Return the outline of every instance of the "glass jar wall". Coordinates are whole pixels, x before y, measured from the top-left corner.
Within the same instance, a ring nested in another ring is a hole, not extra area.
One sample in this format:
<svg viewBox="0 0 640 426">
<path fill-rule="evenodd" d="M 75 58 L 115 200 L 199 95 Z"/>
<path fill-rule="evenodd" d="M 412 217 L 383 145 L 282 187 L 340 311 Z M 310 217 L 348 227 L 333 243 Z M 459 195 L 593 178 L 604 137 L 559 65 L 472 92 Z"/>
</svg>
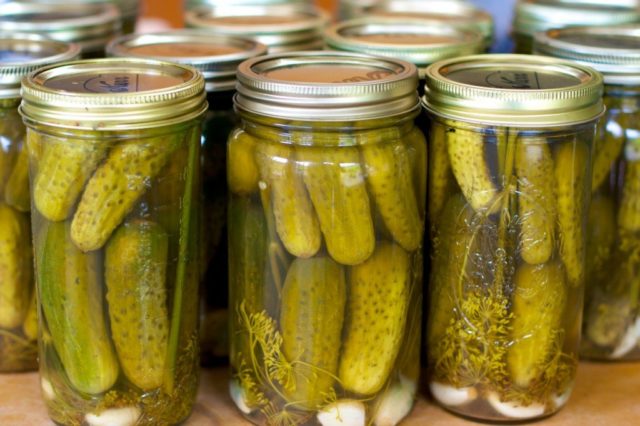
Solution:
<svg viewBox="0 0 640 426">
<path fill-rule="evenodd" d="M 598 126 L 594 152 L 591 206 L 589 212 L 587 262 L 587 286 L 581 354 L 587 358 L 605 360 L 640 360 L 640 276 L 638 227 L 635 221 L 636 208 L 640 195 L 635 189 L 638 179 L 636 173 L 640 136 L 640 29 L 631 27 L 603 27 L 557 30 L 537 35 L 535 49 L 543 54 L 580 61 L 597 69 L 604 75 L 606 112 Z"/>
<path fill-rule="evenodd" d="M 270 425 L 281 422 L 317 424 L 398 424 L 412 409 L 419 374 L 422 289 L 422 242 L 426 188 L 426 147 L 423 134 L 412 124 L 417 112 L 417 70 L 413 65 L 401 61 L 336 53 L 310 52 L 306 54 L 272 55 L 244 62 L 239 69 L 240 89 L 235 101 L 242 122 L 229 139 L 228 152 L 231 343 L 231 395 L 238 408 L 254 423 Z"/>
<path fill-rule="evenodd" d="M 196 394 L 199 356 L 198 313 L 198 255 L 200 118 L 206 109 L 203 77 L 192 68 L 161 62 L 119 59 L 77 62 L 41 69 L 24 81 L 21 111 L 28 128 L 35 261 L 37 274 L 41 383 L 43 396 L 53 422 L 66 425 L 176 424 L 188 417 Z"/>
<path fill-rule="evenodd" d="M 585 273 L 586 223 L 591 177 L 590 165 L 595 123 L 602 110 L 602 80 L 594 70 L 565 62 L 524 55 L 483 55 L 442 61 L 427 68 L 424 102 L 431 118 L 429 165 L 429 211 L 432 241 L 428 335 L 429 387 L 436 401 L 453 412 L 485 421 L 510 421 L 538 418 L 554 413 L 566 403 L 573 386 L 577 364 Z"/>
<path fill-rule="evenodd" d="M 79 53 L 79 46 L 52 41 L 36 35 L 18 35 L 0 34 L 0 73 L 3 77 L 0 87 L 0 372 L 11 372 L 35 369 L 37 365 L 37 309 L 33 281 L 33 260 L 31 240 L 28 149 L 24 140 L 25 129 L 18 111 L 20 100 L 20 79 L 41 66 L 76 58 Z"/>
</svg>

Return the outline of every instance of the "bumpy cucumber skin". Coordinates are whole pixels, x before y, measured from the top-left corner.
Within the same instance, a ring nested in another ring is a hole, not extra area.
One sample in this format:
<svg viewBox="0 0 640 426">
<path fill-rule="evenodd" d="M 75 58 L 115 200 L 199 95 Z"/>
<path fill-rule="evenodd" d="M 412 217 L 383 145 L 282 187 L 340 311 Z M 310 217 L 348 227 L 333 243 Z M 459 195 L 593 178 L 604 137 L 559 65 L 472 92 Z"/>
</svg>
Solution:
<svg viewBox="0 0 640 426">
<path fill-rule="evenodd" d="M 139 388 L 146 391 L 158 388 L 162 385 L 167 348 L 169 321 L 167 307 L 167 275 L 168 235 L 157 223 L 146 221 L 135 221 L 130 223 L 124 223 L 114 234 L 107 245 L 105 253 L 105 279 L 107 290 L 106 296 L 109 304 L 109 315 L 111 322 L 111 332 L 122 370 L 128 379 Z"/>
<path fill-rule="evenodd" d="M 560 254 L 566 270 L 569 284 L 575 287 L 582 284 L 584 276 L 584 264 L 586 219 L 582 213 L 584 207 L 585 187 L 589 164 L 589 152 L 586 144 L 578 140 L 571 143 L 562 143 L 557 149 L 555 155 L 555 173 L 557 204 L 557 215 L 560 244 Z"/>
<path fill-rule="evenodd" d="M 297 257 L 306 258 L 314 256 L 320 248 L 322 241 L 321 232 L 317 216 L 304 184 L 302 175 L 296 166 L 293 147 L 266 142 L 257 147 L 256 157 L 262 181 L 270 188 L 272 201 L 273 214 L 275 218 L 276 228 L 278 234 L 288 252 Z"/>
<path fill-rule="evenodd" d="M 303 175 L 305 184 L 316 211 L 329 253 L 334 260 L 345 265 L 353 265 L 363 262 L 372 254 L 375 246 L 375 236 L 370 204 L 364 176 L 364 169 L 361 164 L 359 152 L 356 147 L 299 147 L 297 158 L 304 164 Z"/>
<path fill-rule="evenodd" d="M 435 122 L 431 127 L 430 142 L 428 191 L 429 193 L 429 216 L 432 221 L 439 217 L 442 210 L 445 206 L 448 197 L 453 191 L 455 187 L 454 179 L 449 161 L 447 146 L 447 127 L 443 124 Z"/>
<path fill-rule="evenodd" d="M 404 142 L 392 139 L 378 143 L 366 144 L 361 147 L 362 156 L 365 167 L 369 189 L 376 206 L 395 241 L 408 251 L 413 251 L 419 248 L 422 241 L 423 229 L 423 223 L 416 198 L 408 195 L 415 193 L 412 175 L 411 161 L 409 157 L 409 150 Z"/>
<path fill-rule="evenodd" d="M 44 238 L 38 246 L 37 265 L 39 294 L 43 312 L 42 320 L 47 325 L 54 346 L 72 386 L 80 392 L 93 395 L 103 393 L 113 386 L 119 374 L 118 362 L 108 335 L 105 314 L 103 310 L 103 291 L 98 252 L 83 254 L 72 242 L 69 234 L 71 226 L 66 222 L 48 223 L 39 238 Z"/>
<path fill-rule="evenodd" d="M 520 256 L 528 263 L 532 265 L 546 263 L 552 255 L 554 249 L 555 219 L 555 206 L 553 170 L 554 165 L 551 153 L 545 139 L 532 140 L 519 137 L 516 149 L 515 166 L 518 177 L 518 209 L 521 226 L 520 245 Z"/>
<path fill-rule="evenodd" d="M 548 358 L 559 332 L 567 296 L 567 288 L 562 267 L 557 261 L 539 265 L 523 264 L 517 271 L 515 277 L 515 287 L 512 300 L 512 343 L 507 354 L 507 363 L 511 379 L 517 386 L 525 388 L 542 373 L 544 361 Z"/>
<path fill-rule="evenodd" d="M 9 205 L 22 212 L 28 212 L 30 208 L 29 177 L 29 158 L 28 151 L 24 145 L 20 152 L 7 182 L 5 190 L 5 200 Z"/>
<path fill-rule="evenodd" d="M 474 210 L 483 211 L 490 208 L 498 193 L 496 186 L 492 181 L 490 171 L 485 156 L 485 143 L 483 134 L 478 131 L 467 129 L 456 128 L 446 130 L 446 142 L 451 168 L 459 186 Z"/>
<path fill-rule="evenodd" d="M 61 221 L 66 219 L 70 214 L 87 181 L 105 155 L 106 149 L 95 145 L 85 140 L 62 140 L 52 139 L 46 141 L 42 157 L 38 163 L 38 171 L 35 177 L 34 190 L 34 203 L 39 212 L 47 219 L 53 221 Z M 29 134 L 35 131 L 28 130 Z"/>
<path fill-rule="evenodd" d="M 349 280 L 348 300 L 343 348 L 339 370 L 339 377 L 342 385 L 346 390 L 363 395 L 371 395 L 381 390 L 389 377 L 401 347 L 407 316 L 411 278 L 411 262 L 408 254 L 399 245 L 384 242 L 378 245 L 373 255 L 362 264 L 350 268 Z"/>
<path fill-rule="evenodd" d="M 0 327 L 10 329 L 21 326 L 28 309 L 32 283 L 29 223 L 28 217 L 10 207 L 0 202 Z"/>
<path fill-rule="evenodd" d="M 640 230 L 640 161 L 627 161 L 621 199 L 618 214 L 618 223 L 621 229 L 625 231 L 634 232 Z"/>
<path fill-rule="evenodd" d="M 620 129 L 607 129 L 607 124 L 612 122 L 611 110 L 607 109 L 607 116 L 601 118 L 597 127 L 596 136 L 594 145 L 592 183 L 592 191 L 598 190 L 606 180 L 609 175 L 613 165 L 622 152 L 624 146 L 625 138 L 624 132 Z"/>
<path fill-rule="evenodd" d="M 99 249 L 104 245 L 115 229 L 122 221 L 149 187 L 149 182 L 154 179 L 167 163 L 179 144 L 180 135 L 168 135 L 164 140 L 135 141 L 119 144 L 112 149 L 104 163 L 98 168 L 88 182 L 73 219 L 71 229 L 71 236 L 78 247 L 85 252 Z"/>
<path fill-rule="evenodd" d="M 309 259 L 295 259 L 288 270 L 283 290 L 280 320 L 283 342 L 283 351 L 288 360 L 292 361 L 296 387 L 288 399 L 305 408 L 316 409 L 322 405 L 333 386 L 338 367 L 346 299 L 346 284 L 344 268 L 328 257 L 316 257 Z"/>
<path fill-rule="evenodd" d="M 242 130 L 236 130 L 230 135 L 227 147 L 227 180 L 230 191 L 236 194 L 245 195 L 258 191 L 259 173 L 255 158 L 255 150 L 256 140 L 250 135 Z"/>
</svg>

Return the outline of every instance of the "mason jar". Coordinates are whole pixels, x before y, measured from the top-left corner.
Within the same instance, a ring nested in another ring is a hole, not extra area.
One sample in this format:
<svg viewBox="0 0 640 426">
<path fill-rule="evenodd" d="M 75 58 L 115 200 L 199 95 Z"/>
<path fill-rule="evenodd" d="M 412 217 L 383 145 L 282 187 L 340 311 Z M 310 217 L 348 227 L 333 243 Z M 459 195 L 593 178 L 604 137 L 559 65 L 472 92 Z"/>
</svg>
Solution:
<svg viewBox="0 0 640 426">
<path fill-rule="evenodd" d="M 597 129 L 594 151 L 592 189 L 592 201 L 589 212 L 587 255 L 586 294 L 581 353 L 584 357 L 602 360 L 640 360 L 640 350 L 640 223 L 633 214 L 640 216 L 640 192 L 635 189 L 640 181 L 640 155 L 640 125 L 640 27 L 622 27 L 576 28 L 550 31 L 536 35 L 534 48 L 538 53 L 573 60 L 592 66 L 604 75 L 605 90 L 604 101 L 607 109 Z"/>
<path fill-rule="evenodd" d="M 33 281 L 33 262 L 31 238 L 28 152 L 24 139 L 25 129 L 18 112 L 20 100 L 20 81 L 26 75 L 40 67 L 77 58 L 80 46 L 50 40 L 38 35 L 0 34 L 0 73 L 3 77 L 0 82 L 0 372 L 13 372 L 37 369 L 37 309 Z"/>
<path fill-rule="evenodd" d="M 552 414 L 566 404 L 573 386 L 577 364 L 585 274 L 586 222 L 591 183 L 591 162 L 596 121 L 602 113 L 602 77 L 595 70 L 567 61 L 528 55 L 481 55 L 441 61 L 427 68 L 424 104 L 432 123 L 429 135 L 429 210 L 432 240 L 428 337 L 429 388 L 436 401 L 452 412 L 483 421 L 516 421 L 538 418 Z"/>
<path fill-rule="evenodd" d="M 485 39 L 484 49 L 488 50 L 492 45 L 494 37 L 494 24 L 492 16 L 485 11 L 476 7 L 472 4 L 465 1 L 449 0 L 387 0 L 379 3 L 368 11 L 369 16 L 421 18 L 437 21 L 466 30 L 481 32 Z"/>
<path fill-rule="evenodd" d="M 314 0 L 234 0 L 232 6 L 260 6 L 283 5 L 288 5 L 292 7 L 300 7 L 304 8 L 314 3 Z M 202 7 L 213 7 L 228 6 L 230 2 L 223 0 L 185 0 L 184 5 L 185 12 L 186 11 Z"/>
<path fill-rule="evenodd" d="M 529 54 L 533 52 L 533 39 L 535 33 L 555 29 L 578 26 L 614 26 L 624 24 L 640 22 L 640 10 L 635 3 L 632 7 L 626 6 L 627 0 L 600 1 L 582 0 L 521 0 L 516 5 L 513 26 L 513 35 L 516 53 Z"/>
<path fill-rule="evenodd" d="M 327 13 L 310 5 L 303 7 L 291 7 L 285 3 L 281 5 L 231 5 L 211 7 L 204 7 L 188 10 L 185 15 L 185 23 L 187 27 L 198 29 L 212 34 L 219 35 L 248 38 L 268 46 L 269 52 L 273 53 L 319 49 L 323 47 L 323 31 L 329 19 Z"/>
<path fill-rule="evenodd" d="M 290 424 L 396 424 L 412 410 L 420 367 L 420 335 L 422 283 L 422 242 L 426 188 L 426 152 L 424 136 L 413 123 L 419 111 L 416 66 L 404 61 L 335 52 L 298 52 L 257 57 L 241 64 L 238 71 L 238 93 L 234 100 L 241 122 L 229 138 L 228 151 L 231 348 L 231 396 L 239 410 L 254 423 L 270 425 L 286 420 Z"/>
<path fill-rule="evenodd" d="M 100 426 L 177 424 L 188 417 L 196 395 L 199 360 L 198 311 L 198 269 L 200 121 L 207 108 L 202 75 L 191 67 L 158 61 L 118 58 L 72 62 L 43 68 L 23 80 L 21 113 L 27 127 L 30 167 L 34 245 L 38 297 L 41 388 L 51 419 L 58 424 Z"/>
<path fill-rule="evenodd" d="M 348 20 L 356 18 L 367 16 L 371 9 L 377 5 L 382 1 L 380 0 L 338 0 L 338 17 L 340 21 Z"/>
<path fill-rule="evenodd" d="M 18 33 L 37 33 L 58 41 L 78 44 L 81 48 L 81 57 L 86 58 L 93 58 L 104 57 L 104 49 L 109 40 L 121 32 L 121 16 L 117 8 L 110 4 L 45 4 L 21 2 L 10 2 L 2 5 L 0 9 L 0 32 Z"/>
<path fill-rule="evenodd" d="M 109 56 L 157 59 L 190 65 L 196 68 L 204 75 L 209 109 L 203 120 L 203 130 L 201 138 L 202 196 L 203 217 L 208 219 L 202 222 L 201 240 L 203 313 L 202 317 L 201 338 L 202 361 L 204 365 L 218 364 L 228 357 L 228 286 L 227 225 L 226 140 L 237 121 L 232 100 L 235 90 L 237 66 L 246 59 L 265 54 L 267 47 L 254 41 L 185 30 L 176 30 L 163 33 L 130 35 L 114 39 L 106 49 Z"/>
</svg>

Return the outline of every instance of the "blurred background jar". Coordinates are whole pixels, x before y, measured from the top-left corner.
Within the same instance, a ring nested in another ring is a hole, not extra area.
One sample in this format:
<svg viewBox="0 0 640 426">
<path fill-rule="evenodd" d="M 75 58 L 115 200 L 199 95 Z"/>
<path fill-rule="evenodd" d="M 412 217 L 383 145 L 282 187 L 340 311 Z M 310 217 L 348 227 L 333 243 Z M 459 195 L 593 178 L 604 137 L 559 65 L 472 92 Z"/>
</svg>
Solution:
<svg viewBox="0 0 640 426">
<path fill-rule="evenodd" d="M 536 35 L 534 48 L 536 52 L 559 58 L 570 59 L 595 68 L 603 74 L 605 85 L 604 102 L 608 109 L 599 124 L 594 150 L 591 208 L 589 212 L 587 260 L 587 289 L 583 328 L 582 355 L 588 358 L 604 360 L 640 360 L 640 51 L 640 26 L 630 26 L 579 28 L 550 31 Z"/>
<path fill-rule="evenodd" d="M 277 424 L 282 418 L 294 425 L 316 421 L 322 424 L 398 424 L 411 410 L 417 388 L 420 365 L 420 345 L 422 290 L 422 244 L 426 190 L 426 150 L 424 137 L 413 121 L 419 113 L 417 89 L 418 77 L 415 66 L 405 61 L 337 52 L 298 52 L 259 57 L 242 63 L 238 71 L 238 94 L 234 101 L 241 120 L 228 141 L 230 300 L 231 326 L 231 395 L 239 410 L 257 424 Z"/>
<path fill-rule="evenodd" d="M 252 5 L 203 7 L 187 11 L 185 15 L 185 23 L 187 27 L 194 28 L 213 34 L 249 38 L 266 45 L 271 53 L 320 49 L 323 47 L 323 32 L 329 20 L 329 15 L 320 9 L 309 5 L 292 7 L 288 4 L 278 4 L 276 5 Z"/>
<path fill-rule="evenodd" d="M 552 414 L 566 404 L 573 387 L 577 365 L 584 290 L 588 203 L 591 190 L 591 155 L 596 122 L 602 113 L 602 77 L 595 70 L 567 61 L 531 55 L 480 55 L 441 61 L 427 68 L 424 104 L 431 120 L 429 136 L 429 211 L 431 230 L 430 308 L 427 334 L 430 391 L 437 402 L 452 412 L 483 421 L 513 421 L 539 418 Z"/>
<path fill-rule="evenodd" d="M 516 8 L 513 26 L 513 35 L 515 42 L 515 53 L 532 54 L 533 46 L 533 40 L 535 32 L 543 32 L 547 30 L 578 26 L 613 26 L 623 24 L 640 22 L 640 7 L 627 0 L 598 1 L 582 0 L 521 0 L 516 4 Z"/>
<path fill-rule="evenodd" d="M 33 34 L 14 34 L 0 33 L 0 120 L 0 372 L 12 372 L 37 369 L 37 311 L 33 275 L 33 253 L 31 240 L 28 150 L 24 139 L 25 129 L 18 111 L 20 100 L 20 82 L 23 77 L 40 67 L 78 58 L 80 46 L 55 41 Z"/>
<path fill-rule="evenodd" d="M 10 2 L 2 5 L 0 9 L 0 32 L 16 32 L 37 33 L 62 42 L 71 42 L 80 45 L 82 58 L 93 58 L 104 57 L 106 44 L 115 36 L 119 35 L 121 31 L 121 15 L 117 8 L 110 4 L 103 3 L 91 4 L 49 4 Z"/>
<path fill-rule="evenodd" d="M 203 365 L 212 365 L 226 360 L 228 353 L 228 331 L 227 308 L 228 304 L 227 241 L 227 219 L 226 144 L 230 132 L 237 123 L 232 100 L 235 93 L 236 68 L 244 60 L 267 53 L 266 46 L 251 40 L 209 34 L 199 31 L 177 30 L 172 32 L 125 36 L 113 40 L 106 50 L 109 56 L 146 58 L 164 60 L 193 66 L 204 74 L 209 110 L 204 118 L 201 145 L 202 186 L 203 192 L 203 227 L 201 232 L 203 316 L 201 332 Z M 163 182 L 164 186 L 172 182 Z"/>
<path fill-rule="evenodd" d="M 177 424 L 188 417 L 196 396 L 199 365 L 198 302 L 199 229 L 200 122 L 207 108 L 202 75 L 189 66 L 147 60 L 118 58 L 73 62 L 42 68 L 23 81 L 21 113 L 27 126 L 32 198 L 32 224 L 38 293 L 41 388 L 52 421 L 67 425 Z"/>
</svg>

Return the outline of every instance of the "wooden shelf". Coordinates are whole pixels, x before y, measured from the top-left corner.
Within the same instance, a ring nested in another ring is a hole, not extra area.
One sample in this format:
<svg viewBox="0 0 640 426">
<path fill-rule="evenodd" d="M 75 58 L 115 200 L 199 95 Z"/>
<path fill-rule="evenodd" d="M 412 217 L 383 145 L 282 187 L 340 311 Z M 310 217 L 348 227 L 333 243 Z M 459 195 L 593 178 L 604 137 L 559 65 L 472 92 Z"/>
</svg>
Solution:
<svg viewBox="0 0 640 426">
<path fill-rule="evenodd" d="M 579 368 L 576 386 L 571 399 L 566 407 L 556 415 L 535 424 L 542 426 L 560 425 L 565 426 L 606 426 L 613 425 L 617 426 L 640 425 L 640 363 L 602 364 L 582 363 Z M 40 398 L 37 373 L 0 375 L 0 426 L 40 426 L 52 424 L 48 419 L 44 405 Z M 239 426 L 248 424 L 236 411 L 227 394 L 227 369 L 221 368 L 202 371 L 199 395 L 191 417 L 185 426 Z M 402 426 L 417 426 L 421 425 L 444 426 L 473 425 L 473 422 L 459 418 L 439 408 L 421 396 L 418 401 L 410 417 L 403 422 Z"/>
</svg>

